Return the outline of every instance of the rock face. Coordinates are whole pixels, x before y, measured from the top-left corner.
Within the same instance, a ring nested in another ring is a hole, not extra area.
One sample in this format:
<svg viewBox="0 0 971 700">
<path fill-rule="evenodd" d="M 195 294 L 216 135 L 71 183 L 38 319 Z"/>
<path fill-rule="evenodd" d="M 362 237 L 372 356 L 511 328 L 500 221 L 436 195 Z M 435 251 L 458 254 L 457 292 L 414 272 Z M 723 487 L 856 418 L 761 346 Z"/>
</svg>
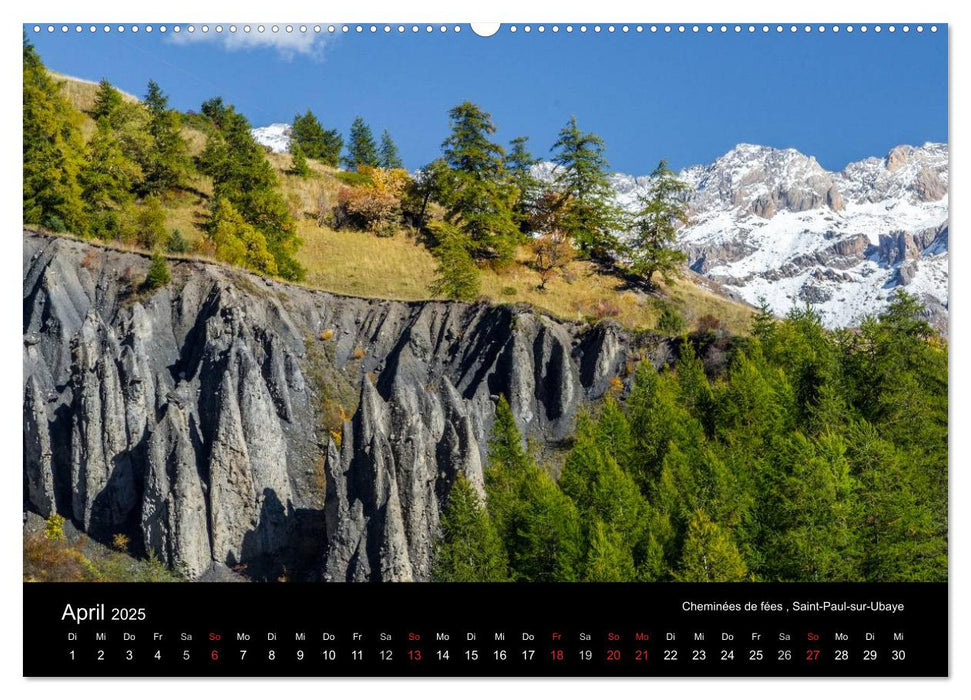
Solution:
<svg viewBox="0 0 971 700">
<path fill-rule="evenodd" d="M 462 472 L 481 490 L 496 396 L 506 395 L 523 433 L 545 445 L 567 437 L 581 404 L 601 396 L 635 358 L 664 363 L 672 349 L 655 337 L 634 337 L 614 325 L 566 324 L 521 308 L 438 302 L 409 303 L 344 297 L 295 287 L 200 262 L 172 262 L 172 283 L 149 295 L 138 290 L 150 263 L 142 256 L 24 231 L 24 507 L 45 517 L 58 511 L 95 538 L 106 541 L 119 531 L 190 578 L 209 577 L 230 567 L 256 578 L 290 577 L 315 580 L 422 580 L 428 577 L 441 506 L 455 476 Z"/>
</svg>

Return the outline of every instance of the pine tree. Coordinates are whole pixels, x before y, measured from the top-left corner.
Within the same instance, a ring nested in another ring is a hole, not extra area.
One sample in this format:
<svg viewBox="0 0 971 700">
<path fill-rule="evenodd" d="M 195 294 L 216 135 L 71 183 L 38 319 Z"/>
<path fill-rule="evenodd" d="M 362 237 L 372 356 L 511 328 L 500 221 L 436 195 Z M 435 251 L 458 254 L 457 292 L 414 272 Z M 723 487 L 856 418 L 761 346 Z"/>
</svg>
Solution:
<svg viewBox="0 0 971 700">
<path fill-rule="evenodd" d="M 302 149 L 299 144 L 294 143 L 290 149 L 292 160 L 291 172 L 300 177 L 306 177 L 310 176 L 311 172 L 307 159 Z"/>
<path fill-rule="evenodd" d="M 608 527 L 598 519 L 592 527 L 583 580 L 593 582 L 628 582 L 636 579 L 636 571 L 630 548 L 625 541 L 626 534 Z"/>
<path fill-rule="evenodd" d="M 663 159 L 651 175 L 651 184 L 648 193 L 640 199 L 641 208 L 635 216 L 632 227 L 633 239 L 630 244 L 631 256 L 630 268 L 633 273 L 644 278 L 649 286 L 653 285 L 654 275 L 660 274 L 666 281 L 670 281 L 687 259 L 686 253 L 675 248 L 678 225 L 688 223 L 687 194 L 691 187 L 679 179 Z"/>
<path fill-rule="evenodd" d="M 82 235 L 88 232 L 79 176 L 83 164 L 84 148 L 80 127 L 81 116 L 62 96 L 59 85 L 50 77 L 39 55 L 25 37 L 23 49 L 23 218 L 25 223 L 39 224 L 56 231 L 68 230 Z"/>
<path fill-rule="evenodd" d="M 614 192 L 608 178 L 608 164 L 604 154 L 605 146 L 603 140 L 595 134 L 581 132 L 574 116 L 561 131 L 552 149 L 555 153 L 553 160 L 558 166 L 555 177 L 556 186 L 569 198 L 569 205 L 564 217 L 563 225 L 581 251 L 593 260 L 610 261 L 622 249 L 616 233 L 622 227 L 621 214 L 614 204 Z"/>
<path fill-rule="evenodd" d="M 511 181 L 517 189 L 516 201 L 514 207 L 514 214 L 517 222 L 523 232 L 528 232 L 532 230 L 530 226 L 537 200 L 540 196 L 542 184 L 533 174 L 533 167 L 542 161 L 532 155 L 527 148 L 528 137 L 522 136 L 513 139 L 510 143 L 510 148 L 505 158 L 505 166 Z"/>
<path fill-rule="evenodd" d="M 152 291 L 170 283 L 171 277 L 166 259 L 160 252 L 155 251 L 152 256 L 150 268 L 142 287 L 147 291 Z"/>
<path fill-rule="evenodd" d="M 98 120 L 96 131 L 87 146 L 85 160 L 80 176 L 84 199 L 90 224 L 91 233 L 102 238 L 108 238 L 120 235 L 119 212 L 133 200 L 132 190 L 142 175 L 140 167 L 125 155 L 121 144 L 105 116 Z"/>
<path fill-rule="evenodd" d="M 501 395 L 498 400 L 489 443 L 488 462 L 485 472 L 488 510 L 503 540 L 509 543 L 515 533 L 516 525 L 520 517 L 525 483 L 537 475 L 536 466 L 523 447 L 523 440 L 505 396 Z"/>
<path fill-rule="evenodd" d="M 758 302 L 758 310 L 752 317 L 751 331 L 752 335 L 764 343 L 769 341 L 776 324 L 776 319 L 765 297 L 759 297 Z"/>
<path fill-rule="evenodd" d="M 240 260 L 239 264 L 287 279 L 300 280 L 305 272 L 294 257 L 301 240 L 296 236 L 296 223 L 290 214 L 289 207 L 280 190 L 278 179 L 263 150 L 253 138 L 248 120 L 231 106 L 225 105 L 219 97 L 205 103 L 202 110 L 215 126 L 199 159 L 200 171 L 212 177 L 215 199 L 223 198 L 233 206 L 234 214 L 260 234 L 273 261 L 272 266 L 264 259 L 263 250 L 264 244 L 247 229 L 235 233 L 234 237 L 250 241 L 247 247 L 250 252 L 242 256 L 227 252 L 227 259 Z M 213 214 L 208 227 L 211 233 L 218 218 Z M 230 245 L 227 251 L 235 249 Z"/>
<path fill-rule="evenodd" d="M 478 494 L 464 475 L 459 474 L 451 488 L 447 504 L 441 519 L 441 537 L 436 550 L 435 562 L 432 575 L 433 580 L 448 582 L 499 582 L 508 580 L 508 569 L 503 544 L 479 498 Z"/>
<path fill-rule="evenodd" d="M 730 535 L 699 509 L 694 514 L 688 526 L 680 567 L 676 576 L 677 580 L 687 582 L 739 582 L 747 579 L 747 570 L 744 561 Z"/>
<path fill-rule="evenodd" d="M 217 258 L 231 264 L 245 267 L 266 274 L 278 274 L 277 262 L 270 251 L 265 237 L 262 233 L 244 219 L 226 196 L 217 196 L 213 203 L 211 213 L 206 225 L 207 234 L 214 246 Z"/>
<path fill-rule="evenodd" d="M 443 181 L 436 186 L 446 208 L 446 220 L 461 229 L 470 243 L 470 252 L 476 258 L 493 258 L 502 265 L 512 259 L 520 233 L 513 219 L 512 205 L 515 191 L 505 176 L 503 148 L 488 139 L 496 130 L 489 114 L 470 102 L 465 102 L 450 110 L 451 134 L 443 144 L 444 160 L 448 168 Z"/>
<path fill-rule="evenodd" d="M 441 221 L 434 228 L 440 241 L 432 251 L 437 261 L 435 278 L 429 286 L 429 291 L 433 296 L 468 301 L 473 300 L 478 295 L 481 284 L 480 273 L 475 261 L 469 251 L 469 243 L 457 228 Z"/>
<path fill-rule="evenodd" d="M 181 118 L 177 112 L 168 108 L 168 98 L 154 81 L 149 81 L 144 103 L 149 113 L 148 131 L 154 141 L 147 161 L 143 166 L 145 177 L 142 185 L 144 193 L 159 194 L 183 186 L 190 168 L 190 163 L 187 145 L 181 135 Z"/>
<path fill-rule="evenodd" d="M 334 167 L 339 165 L 340 155 L 343 145 L 343 139 L 336 130 L 325 130 L 315 115 L 308 109 L 304 115 L 296 115 L 291 126 L 291 142 L 299 145 L 306 156 L 327 165 Z"/>
<path fill-rule="evenodd" d="M 94 104 L 91 111 L 91 116 L 97 121 L 103 118 L 111 118 L 117 108 L 123 104 L 123 99 L 121 93 L 111 85 L 107 79 L 102 79 L 99 83 L 98 90 L 96 94 Z"/>
<path fill-rule="evenodd" d="M 387 129 L 382 131 L 379 149 L 379 167 L 386 169 L 399 169 L 405 167 L 400 157 L 398 148 Z"/>
<path fill-rule="evenodd" d="M 370 128 L 361 116 L 357 116 L 353 120 L 350 131 L 350 137 L 347 146 L 348 151 L 343 160 L 345 166 L 350 170 L 358 170 L 361 166 L 378 167 L 380 162 L 377 145 Z"/>
</svg>

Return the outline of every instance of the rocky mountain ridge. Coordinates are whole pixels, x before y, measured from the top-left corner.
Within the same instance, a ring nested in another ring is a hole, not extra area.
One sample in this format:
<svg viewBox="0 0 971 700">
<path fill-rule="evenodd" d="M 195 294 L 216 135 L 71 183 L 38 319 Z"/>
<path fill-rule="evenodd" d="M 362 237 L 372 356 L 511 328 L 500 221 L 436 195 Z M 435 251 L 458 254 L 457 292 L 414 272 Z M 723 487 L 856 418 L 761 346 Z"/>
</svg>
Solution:
<svg viewBox="0 0 971 700">
<path fill-rule="evenodd" d="M 592 326 L 561 322 L 525 308 L 444 302 L 401 302 L 347 297 L 311 290 L 199 261 L 171 261 L 172 283 L 150 293 L 141 288 L 150 262 L 146 256 L 24 230 L 23 309 L 24 508 L 46 517 L 57 511 L 100 542 L 120 532 L 129 536 L 137 553 L 151 551 L 187 578 L 210 577 L 214 567 L 230 567 L 256 579 L 287 577 L 312 580 L 427 580 L 441 505 L 458 472 L 481 488 L 495 399 L 505 394 L 524 434 L 541 445 L 554 445 L 571 433 L 577 411 L 644 357 L 659 367 L 673 352 L 668 340 L 630 333 L 609 322 Z"/>
<path fill-rule="evenodd" d="M 679 244 L 689 253 L 689 265 L 754 304 L 764 297 L 776 313 L 783 314 L 796 305 L 811 304 L 832 327 L 856 325 L 865 315 L 880 311 L 896 288 L 902 287 L 926 304 L 930 320 L 946 333 L 948 294 L 948 146 L 941 144 L 896 147 L 884 158 L 870 158 L 850 164 L 840 172 L 827 171 L 813 158 L 792 150 L 742 144 L 711 165 L 688 168 L 680 176 L 696 190 L 691 199 L 692 222 L 679 233 Z M 648 179 L 616 176 L 620 204 L 631 210 L 650 184 Z"/>
</svg>

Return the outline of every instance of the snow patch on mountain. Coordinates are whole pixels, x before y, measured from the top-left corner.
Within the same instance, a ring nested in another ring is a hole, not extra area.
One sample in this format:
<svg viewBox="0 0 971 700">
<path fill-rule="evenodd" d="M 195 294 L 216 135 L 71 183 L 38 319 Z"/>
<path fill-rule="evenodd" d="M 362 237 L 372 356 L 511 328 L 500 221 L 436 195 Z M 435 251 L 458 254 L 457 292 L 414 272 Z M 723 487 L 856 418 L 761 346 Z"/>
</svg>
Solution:
<svg viewBox="0 0 971 700">
<path fill-rule="evenodd" d="M 275 152 L 280 153 L 288 152 L 290 143 L 291 124 L 283 123 L 274 123 L 269 125 L 252 129 L 251 132 L 254 139 L 257 143 L 266 147 Z"/>
</svg>

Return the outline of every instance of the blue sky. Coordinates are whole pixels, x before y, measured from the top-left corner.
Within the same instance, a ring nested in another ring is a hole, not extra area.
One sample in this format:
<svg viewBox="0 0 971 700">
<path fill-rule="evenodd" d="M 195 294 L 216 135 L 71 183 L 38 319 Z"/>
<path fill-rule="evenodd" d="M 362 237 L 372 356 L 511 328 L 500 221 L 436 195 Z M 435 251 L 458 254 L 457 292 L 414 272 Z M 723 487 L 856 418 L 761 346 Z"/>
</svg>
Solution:
<svg viewBox="0 0 971 700">
<path fill-rule="evenodd" d="M 436 157 L 447 132 L 447 110 L 463 100 L 470 99 L 492 113 L 500 141 L 527 134 L 533 151 L 544 158 L 569 115 L 576 115 L 581 127 L 603 136 L 612 169 L 635 174 L 648 173 L 662 156 L 676 168 L 711 161 L 740 142 L 795 148 L 815 156 L 826 168 L 837 169 L 862 157 L 885 154 L 896 144 L 947 140 L 947 27 L 935 33 L 775 33 L 601 33 L 501 32 L 489 38 L 475 36 L 466 25 L 461 32 L 322 35 L 249 37 L 208 34 L 205 39 L 148 33 L 27 32 L 50 69 L 92 80 L 106 77 L 123 90 L 141 95 L 149 78 L 158 81 L 179 110 L 195 109 L 215 94 L 236 105 L 257 126 L 289 120 L 310 107 L 325 125 L 346 132 L 355 115 L 362 114 L 376 133 L 389 128 L 409 168 L 416 168 Z"/>
</svg>

